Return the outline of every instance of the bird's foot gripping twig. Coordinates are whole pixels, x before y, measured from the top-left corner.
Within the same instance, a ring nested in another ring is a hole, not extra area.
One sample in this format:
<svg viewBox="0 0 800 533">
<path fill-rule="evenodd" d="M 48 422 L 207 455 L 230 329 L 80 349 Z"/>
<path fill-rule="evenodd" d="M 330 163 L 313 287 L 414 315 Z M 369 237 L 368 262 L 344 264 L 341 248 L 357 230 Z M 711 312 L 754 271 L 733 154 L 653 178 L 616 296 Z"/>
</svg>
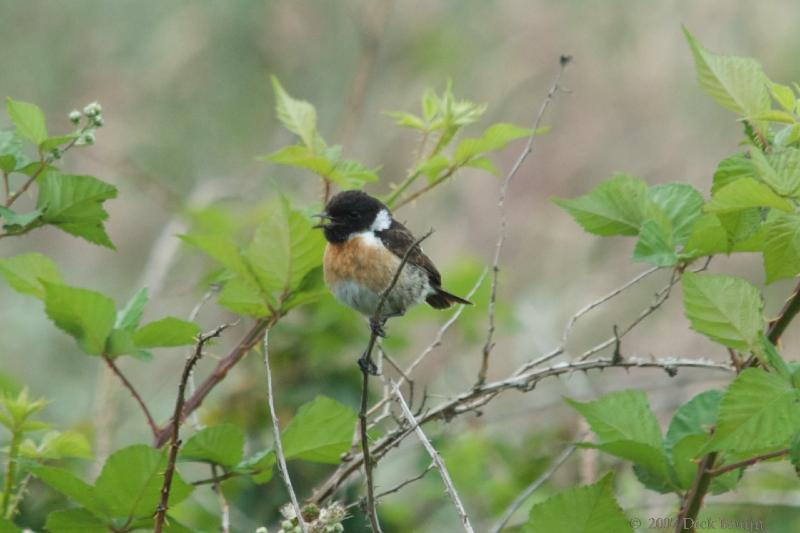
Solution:
<svg viewBox="0 0 800 533">
<path fill-rule="evenodd" d="M 362 372 L 370 375 L 377 376 L 379 375 L 378 369 L 376 365 L 373 361 L 369 350 L 366 350 L 358 360 L 358 364 Z"/>
<path fill-rule="evenodd" d="M 370 328 L 372 333 L 378 337 L 384 338 L 386 337 L 386 333 L 383 327 L 385 324 L 388 317 L 378 320 L 377 321 L 374 317 L 370 317 L 369 322 Z"/>
</svg>

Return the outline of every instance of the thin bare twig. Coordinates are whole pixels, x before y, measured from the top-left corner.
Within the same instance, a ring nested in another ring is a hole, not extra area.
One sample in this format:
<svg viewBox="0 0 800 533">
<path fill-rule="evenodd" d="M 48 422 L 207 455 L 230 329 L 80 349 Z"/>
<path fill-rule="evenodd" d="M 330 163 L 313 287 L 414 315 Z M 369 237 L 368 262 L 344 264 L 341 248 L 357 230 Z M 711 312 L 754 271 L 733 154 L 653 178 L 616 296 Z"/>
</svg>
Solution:
<svg viewBox="0 0 800 533">
<path fill-rule="evenodd" d="M 509 172 L 506 176 L 500 189 L 498 200 L 498 208 L 500 215 L 500 221 L 492 269 L 492 288 L 489 302 L 487 338 L 482 351 L 482 358 L 476 386 L 479 386 L 486 382 L 490 355 L 494 345 L 495 319 L 495 307 L 497 292 L 499 264 L 502 248 L 505 240 L 507 224 L 505 206 L 505 201 L 510 183 L 528 156 L 532 152 L 535 138 L 542 119 L 547 108 L 550 104 L 559 88 L 560 79 L 571 60 L 571 56 L 561 56 L 559 70 L 543 102 L 533 123 L 531 133 L 526 145 Z"/>
<path fill-rule="evenodd" d="M 447 492 L 457 511 L 464 529 L 468 533 L 474 533 L 473 529 L 466 511 L 444 463 L 441 457 L 427 437 L 411 411 L 402 395 L 397 383 L 393 384 L 393 393 L 403 414 L 429 454 L 436 468 L 440 473 Z"/>
<path fill-rule="evenodd" d="M 139 405 L 154 436 L 158 433 L 159 429 L 143 399 L 141 396 L 132 384 L 116 365 L 113 359 L 107 355 L 103 354 L 103 359 L 115 375 L 119 378 L 123 385 L 131 394 Z"/>
<path fill-rule="evenodd" d="M 212 485 L 212 490 L 216 493 L 221 512 L 220 527 L 220 533 L 230 533 L 230 507 L 222 489 L 221 485 L 219 481 L 215 481 Z M 212 476 L 216 478 L 218 475 L 218 468 L 216 464 L 212 464 L 211 467 Z"/>
<path fill-rule="evenodd" d="M 158 533 L 162 532 L 166 515 L 172 479 L 175 471 L 177 456 L 181 443 L 179 436 L 180 425 L 182 420 L 180 414 L 183 408 L 187 383 L 192 369 L 201 357 L 204 346 L 210 340 L 220 336 L 223 331 L 232 325 L 224 324 L 219 326 L 214 330 L 198 337 L 194 354 L 185 364 L 179 385 L 173 417 L 170 439 L 171 443 L 167 467 L 164 474 L 164 480 L 162 485 L 160 502 L 156 510 L 155 516 L 154 531 Z"/>
<path fill-rule="evenodd" d="M 562 346 L 566 345 L 569 336 L 573 328 L 579 319 L 591 311 L 612 299 L 631 287 L 644 279 L 661 268 L 656 266 L 642 272 L 638 275 L 621 286 L 617 288 L 600 298 L 583 307 L 570 318 L 562 336 Z"/>
<path fill-rule="evenodd" d="M 545 472 L 544 472 L 522 491 L 509 505 L 498 520 L 490 529 L 488 533 L 499 533 L 517 510 L 535 491 L 551 478 L 554 474 L 576 449 L 576 444 L 571 444 L 561 452 L 551 464 Z M 578 438 L 578 441 L 583 440 L 583 436 Z"/>
<path fill-rule="evenodd" d="M 281 474 L 284 485 L 287 490 L 299 524 L 304 533 L 307 533 L 307 528 L 290 478 L 282 445 L 280 434 L 280 429 L 274 402 L 274 396 L 270 366 L 269 361 L 269 347 L 268 340 L 269 330 L 266 330 L 263 337 L 263 349 L 264 363 L 267 385 L 268 403 L 273 429 L 273 436 L 278 463 L 278 467 Z"/>
</svg>

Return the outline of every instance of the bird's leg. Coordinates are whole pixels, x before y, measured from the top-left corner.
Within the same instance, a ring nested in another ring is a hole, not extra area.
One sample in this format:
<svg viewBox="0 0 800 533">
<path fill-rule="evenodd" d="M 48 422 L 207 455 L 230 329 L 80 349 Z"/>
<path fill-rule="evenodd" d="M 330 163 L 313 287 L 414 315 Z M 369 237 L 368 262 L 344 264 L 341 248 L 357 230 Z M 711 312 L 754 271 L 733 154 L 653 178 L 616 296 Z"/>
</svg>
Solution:
<svg viewBox="0 0 800 533">
<path fill-rule="evenodd" d="M 372 360 L 369 350 L 365 350 L 361 357 L 358 360 L 358 364 L 362 372 L 371 375 L 375 376 L 379 375 L 377 366 L 375 364 Z"/>
</svg>

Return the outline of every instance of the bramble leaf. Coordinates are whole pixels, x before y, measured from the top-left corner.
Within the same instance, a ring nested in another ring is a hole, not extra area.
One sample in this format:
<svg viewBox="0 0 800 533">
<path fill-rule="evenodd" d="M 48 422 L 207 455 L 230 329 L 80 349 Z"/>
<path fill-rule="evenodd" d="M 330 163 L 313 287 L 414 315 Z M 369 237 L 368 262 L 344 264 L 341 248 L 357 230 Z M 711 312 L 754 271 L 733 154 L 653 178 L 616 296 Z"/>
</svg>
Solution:
<svg viewBox="0 0 800 533">
<path fill-rule="evenodd" d="M 37 146 L 48 138 L 46 123 L 44 115 L 40 108 L 34 104 L 21 101 L 16 101 L 8 97 L 6 100 L 6 105 L 9 116 L 16 127 L 18 134 L 36 144 Z"/>
<path fill-rule="evenodd" d="M 49 257 L 36 253 L 25 253 L 0 260 L 0 273 L 14 290 L 34 297 L 43 300 L 45 296 L 45 290 L 41 282 L 62 283 L 62 278 L 57 266 Z"/>
<path fill-rule="evenodd" d="M 101 355 L 104 351 L 107 339 L 113 327 L 116 311 L 114 303 L 111 299 L 100 293 L 85 289 L 72 287 L 56 283 L 42 282 L 45 290 L 44 300 L 46 313 L 56 326 L 73 337 L 85 353 L 92 355 Z"/>
<path fill-rule="evenodd" d="M 317 396 L 314 400 L 301 406 L 296 415 L 282 433 L 282 442 L 286 459 L 301 459 L 314 462 L 338 464 L 341 454 L 349 449 L 353 435 L 353 430 L 356 420 L 356 413 L 351 409 L 329 398 L 322 396 Z"/>
<path fill-rule="evenodd" d="M 575 533 L 600 533 L 613 531 L 619 533 L 634 532 L 626 515 L 614 498 L 613 487 L 613 473 L 608 473 L 595 484 L 569 488 L 532 507 L 528 521 L 523 528 L 524 533 L 550 533 L 560 531 Z"/>
<path fill-rule="evenodd" d="M 587 232 L 602 236 L 623 235 L 637 235 L 643 222 L 652 216 L 653 206 L 649 198 L 647 185 L 644 181 L 624 174 L 618 174 L 602 183 L 589 193 L 574 199 L 553 198 L 553 202 L 565 209 Z"/>
<path fill-rule="evenodd" d="M 792 205 L 785 199 L 779 196 L 766 185 L 751 178 L 741 178 L 722 187 L 716 191 L 711 200 L 705 207 L 706 211 L 719 214 L 724 214 L 757 207 L 769 207 L 788 212 L 794 211 Z"/>
<path fill-rule="evenodd" d="M 132 337 L 134 342 L 138 348 L 173 347 L 194 344 L 201 330 L 196 324 L 173 317 L 167 317 L 160 320 L 149 323 L 134 331 Z"/>
<path fill-rule="evenodd" d="M 212 463 L 230 467 L 237 465 L 242 459 L 245 438 L 238 426 L 231 424 L 222 424 L 202 429 L 195 434 L 181 447 L 179 459 L 187 461 L 199 461 Z"/>
<path fill-rule="evenodd" d="M 682 276 L 685 313 L 694 330 L 726 346 L 743 351 L 749 350 L 756 346 L 763 331 L 763 300 L 758 289 L 740 278 L 724 275 L 699 274 L 687 272 Z"/>
</svg>

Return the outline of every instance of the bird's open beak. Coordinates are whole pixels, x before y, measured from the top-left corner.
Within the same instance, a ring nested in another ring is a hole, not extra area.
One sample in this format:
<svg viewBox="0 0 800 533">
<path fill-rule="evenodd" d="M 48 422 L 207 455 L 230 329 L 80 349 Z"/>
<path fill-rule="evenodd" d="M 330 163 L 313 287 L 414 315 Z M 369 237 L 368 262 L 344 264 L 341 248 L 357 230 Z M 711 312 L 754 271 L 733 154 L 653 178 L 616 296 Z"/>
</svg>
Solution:
<svg viewBox="0 0 800 533">
<path fill-rule="evenodd" d="M 331 219 L 330 215 L 326 212 L 322 212 L 317 214 L 312 215 L 312 218 L 320 218 L 320 223 L 313 226 L 314 229 L 325 228 L 327 224 L 325 223 Z"/>
</svg>

